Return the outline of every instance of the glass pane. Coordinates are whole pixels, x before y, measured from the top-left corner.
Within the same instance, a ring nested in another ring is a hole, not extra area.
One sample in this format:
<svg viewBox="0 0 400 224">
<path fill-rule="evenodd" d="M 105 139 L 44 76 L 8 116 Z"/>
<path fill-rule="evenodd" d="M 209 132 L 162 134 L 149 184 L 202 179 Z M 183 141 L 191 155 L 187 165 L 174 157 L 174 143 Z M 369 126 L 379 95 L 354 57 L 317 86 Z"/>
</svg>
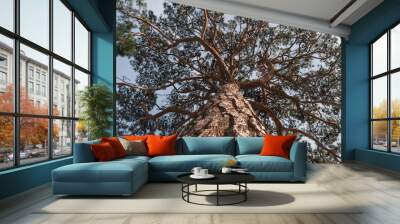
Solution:
<svg viewBox="0 0 400 224">
<path fill-rule="evenodd" d="M 372 133 L 373 149 L 385 151 L 387 151 L 387 121 L 373 121 L 372 124 Z"/>
<path fill-rule="evenodd" d="M 21 85 L 20 92 L 20 107 L 21 113 L 30 114 L 37 114 L 44 115 L 48 114 L 49 99 L 48 88 L 48 66 L 49 58 L 48 56 L 37 51 L 22 44 L 21 45 L 21 51 L 20 74 L 20 79 Z"/>
<path fill-rule="evenodd" d="M 79 120 L 75 122 L 75 143 L 82 142 L 84 142 L 88 140 L 88 131 L 86 123 L 84 120 Z"/>
<path fill-rule="evenodd" d="M 79 117 L 81 113 L 80 100 L 80 96 L 85 87 L 89 86 L 89 75 L 80 71 L 80 70 L 75 69 L 75 117 Z"/>
<path fill-rule="evenodd" d="M 49 0 L 34 0 L 36 1 L 28 0 L 20 0 L 20 32 L 22 36 L 31 41 L 43 47 L 48 48 L 49 44 Z"/>
<path fill-rule="evenodd" d="M 72 22 L 71 20 L 72 16 L 72 12 L 59 0 L 53 0 L 53 18 L 54 16 L 53 23 L 53 51 L 58 54 L 70 60 L 71 60 L 71 51 L 72 45 L 71 41 L 72 37 Z"/>
<path fill-rule="evenodd" d="M 372 94 L 373 100 L 372 98 L 373 104 L 373 113 L 372 117 L 375 118 L 386 118 L 387 116 L 387 76 L 376 79 L 374 79 L 372 84 L 373 84 Z"/>
<path fill-rule="evenodd" d="M 391 116 L 394 117 L 400 118 L 400 87 L 399 89 L 400 83 L 400 72 L 396 73 L 391 75 Z"/>
<path fill-rule="evenodd" d="M 86 29 L 76 17 L 75 20 L 75 63 L 86 69 L 89 69 L 89 33 Z"/>
<path fill-rule="evenodd" d="M 0 26 L 9 30 L 12 31 L 14 30 L 13 26 L 14 22 L 13 24 L 14 11 L 13 0 L 1 0 L 0 3 Z"/>
<path fill-rule="evenodd" d="M 391 69 L 394 69 L 400 67 L 400 25 L 397 25 L 396 27 L 391 30 Z"/>
<path fill-rule="evenodd" d="M 59 157 L 69 155 L 73 154 L 72 153 L 72 121 L 68 120 L 53 120 L 53 136 L 52 134 L 53 142 L 53 156 L 55 157 Z"/>
<path fill-rule="evenodd" d="M 13 145 L 13 118 L 9 116 L 0 116 L 0 166 L 0 170 L 3 169 L 7 168 L 12 167 L 14 162 Z"/>
<path fill-rule="evenodd" d="M 59 61 L 54 59 L 53 62 L 53 93 L 52 91 L 53 97 L 53 114 L 57 116 L 68 117 L 72 117 L 72 74 L 71 76 L 72 70 L 71 66 L 65 64 Z"/>
<path fill-rule="evenodd" d="M 0 35 L 0 112 L 13 112 L 14 102 L 14 84 L 13 61 L 13 40 L 2 35 Z"/>
<path fill-rule="evenodd" d="M 380 74 L 387 71 L 387 34 L 385 34 L 375 42 L 372 46 L 373 50 L 372 54 L 373 54 L 372 58 L 373 76 Z"/>
<path fill-rule="evenodd" d="M 392 140 L 391 147 L 391 151 L 393 152 L 400 153 L 400 120 L 393 120 L 395 121 L 391 121 L 391 142 Z"/>
<path fill-rule="evenodd" d="M 48 146 L 48 119 L 40 118 L 21 117 L 20 120 L 20 163 L 25 164 L 37 162 L 43 160 L 49 159 Z"/>
</svg>

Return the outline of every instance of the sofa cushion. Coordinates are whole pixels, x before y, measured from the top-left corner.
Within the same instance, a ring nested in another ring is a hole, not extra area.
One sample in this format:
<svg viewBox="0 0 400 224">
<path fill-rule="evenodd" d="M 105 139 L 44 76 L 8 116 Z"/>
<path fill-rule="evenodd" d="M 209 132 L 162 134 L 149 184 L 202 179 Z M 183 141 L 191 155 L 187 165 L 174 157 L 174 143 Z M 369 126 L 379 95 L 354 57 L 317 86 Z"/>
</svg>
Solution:
<svg viewBox="0 0 400 224">
<path fill-rule="evenodd" d="M 290 150 L 293 143 L 296 139 L 297 135 L 278 136 L 266 135 L 264 138 L 264 144 L 262 149 L 260 155 L 265 156 L 278 156 L 290 159 Z"/>
<path fill-rule="evenodd" d="M 152 157 L 156 156 L 171 155 L 175 155 L 176 153 L 176 143 L 177 135 L 165 136 L 153 135 L 149 135 L 146 141 L 148 149 L 148 155 Z"/>
<path fill-rule="evenodd" d="M 138 140 L 127 140 L 123 138 L 119 138 L 119 140 L 124 148 L 125 152 L 126 150 L 126 155 L 139 155 L 143 156 L 147 155 L 147 151 L 146 144 L 144 141 Z"/>
<path fill-rule="evenodd" d="M 172 171 L 177 172 L 190 172 L 193 167 L 202 167 L 214 172 L 218 171 L 226 164 L 229 159 L 236 159 L 230 155 L 222 155 L 210 154 L 208 155 L 185 155 L 163 156 L 155 157 L 149 160 L 149 170 L 154 172 L 155 171 L 159 171 L 168 172 Z"/>
<path fill-rule="evenodd" d="M 91 145 L 91 149 L 96 159 L 96 161 L 100 161 L 101 162 L 113 160 L 119 158 L 116 154 L 116 153 L 111 144 L 107 142 L 103 142 L 98 144 L 93 144 Z"/>
<path fill-rule="evenodd" d="M 264 137 L 237 137 L 236 140 L 236 155 L 253 154 L 258 154 L 260 153 L 263 146 Z"/>
<path fill-rule="evenodd" d="M 286 159 L 282 157 L 275 156 L 271 156 L 249 155 L 239 155 L 235 157 L 238 160 L 239 164 L 242 168 L 246 168 L 251 172 L 292 172 L 293 170 L 293 164 L 291 160 Z"/>
<path fill-rule="evenodd" d="M 114 151 L 117 158 L 121 158 L 126 156 L 127 155 L 125 150 L 118 137 L 104 137 L 102 138 L 101 139 L 102 143 L 104 142 L 108 142 L 112 147 Z"/>
<path fill-rule="evenodd" d="M 53 181 L 64 182 L 130 182 L 135 172 L 147 172 L 147 164 L 144 160 L 136 159 L 122 159 L 113 161 L 103 162 L 79 163 L 67 165 L 56 169 L 52 171 L 53 177 Z M 147 173 L 143 174 L 147 176 Z"/>
<path fill-rule="evenodd" d="M 117 161 L 122 162 L 120 161 L 128 162 L 128 163 L 132 161 L 139 160 L 139 161 L 148 162 L 148 160 L 151 158 L 147 156 L 131 155 L 130 156 L 126 156 L 126 157 L 115 160 L 112 162 L 119 162 Z"/>
<path fill-rule="evenodd" d="M 73 162 L 76 163 L 94 162 L 97 160 L 96 159 L 92 151 L 91 150 L 91 145 L 94 144 L 98 144 L 102 142 L 99 140 L 94 140 L 92 141 L 91 141 L 75 143 L 74 147 L 73 158 Z"/>
<path fill-rule="evenodd" d="M 234 155 L 235 151 L 235 142 L 233 137 L 184 137 L 180 139 L 179 146 L 180 147 L 179 151 L 183 154 L 189 155 L 210 154 L 219 154 Z"/>
</svg>

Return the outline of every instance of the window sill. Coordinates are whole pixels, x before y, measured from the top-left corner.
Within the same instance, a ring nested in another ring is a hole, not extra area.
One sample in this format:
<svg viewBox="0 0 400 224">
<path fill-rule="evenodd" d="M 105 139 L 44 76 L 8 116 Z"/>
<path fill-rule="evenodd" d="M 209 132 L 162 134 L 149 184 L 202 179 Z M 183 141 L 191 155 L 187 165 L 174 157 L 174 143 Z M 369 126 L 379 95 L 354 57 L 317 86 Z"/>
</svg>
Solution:
<svg viewBox="0 0 400 224">
<path fill-rule="evenodd" d="M 69 157 L 62 157 L 62 158 L 45 161 L 32 164 L 26 165 L 19 167 L 11 168 L 6 170 L 0 171 L 0 176 L 8 174 L 25 170 L 33 168 L 38 167 L 45 165 L 48 165 L 54 163 L 65 161 L 74 158 L 71 156 L 67 156 Z"/>
</svg>

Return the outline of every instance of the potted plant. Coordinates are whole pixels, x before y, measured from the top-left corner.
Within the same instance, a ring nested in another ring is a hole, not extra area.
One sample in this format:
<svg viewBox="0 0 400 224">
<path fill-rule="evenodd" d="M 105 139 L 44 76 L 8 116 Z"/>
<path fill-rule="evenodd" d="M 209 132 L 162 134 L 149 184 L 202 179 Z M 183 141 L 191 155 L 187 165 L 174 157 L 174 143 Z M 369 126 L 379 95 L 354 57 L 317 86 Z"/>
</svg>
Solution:
<svg viewBox="0 0 400 224">
<path fill-rule="evenodd" d="M 82 109 L 82 115 L 81 117 L 83 121 L 79 124 L 84 124 L 87 128 L 88 138 L 92 140 L 107 136 L 111 136 L 109 130 L 112 125 L 113 105 L 113 93 L 104 85 L 100 84 L 96 84 L 85 88 L 80 94 L 80 105 L 79 105 Z"/>
</svg>

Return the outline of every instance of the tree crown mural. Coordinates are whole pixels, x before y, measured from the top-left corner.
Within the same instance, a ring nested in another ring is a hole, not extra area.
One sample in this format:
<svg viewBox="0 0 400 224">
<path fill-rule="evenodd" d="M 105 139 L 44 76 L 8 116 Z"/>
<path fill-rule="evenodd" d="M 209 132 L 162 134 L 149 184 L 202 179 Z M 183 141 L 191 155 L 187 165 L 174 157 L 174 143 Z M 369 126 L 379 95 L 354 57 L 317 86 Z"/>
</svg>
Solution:
<svg viewBox="0 0 400 224">
<path fill-rule="evenodd" d="M 268 133 L 282 135 L 290 133 L 295 134 L 310 142 L 309 158 L 314 161 L 340 161 L 340 84 L 341 80 L 340 61 L 340 40 L 334 36 L 265 22 L 172 3 L 164 3 L 162 12 L 156 13 L 148 9 L 144 1 L 121 1 L 117 2 L 117 44 L 120 57 L 128 57 L 135 77 L 128 77 L 131 81 L 120 77 L 118 84 L 118 127 L 120 134 L 133 133 L 139 134 L 159 132 L 163 134 L 176 133 L 182 136 L 261 136 Z"/>
</svg>

